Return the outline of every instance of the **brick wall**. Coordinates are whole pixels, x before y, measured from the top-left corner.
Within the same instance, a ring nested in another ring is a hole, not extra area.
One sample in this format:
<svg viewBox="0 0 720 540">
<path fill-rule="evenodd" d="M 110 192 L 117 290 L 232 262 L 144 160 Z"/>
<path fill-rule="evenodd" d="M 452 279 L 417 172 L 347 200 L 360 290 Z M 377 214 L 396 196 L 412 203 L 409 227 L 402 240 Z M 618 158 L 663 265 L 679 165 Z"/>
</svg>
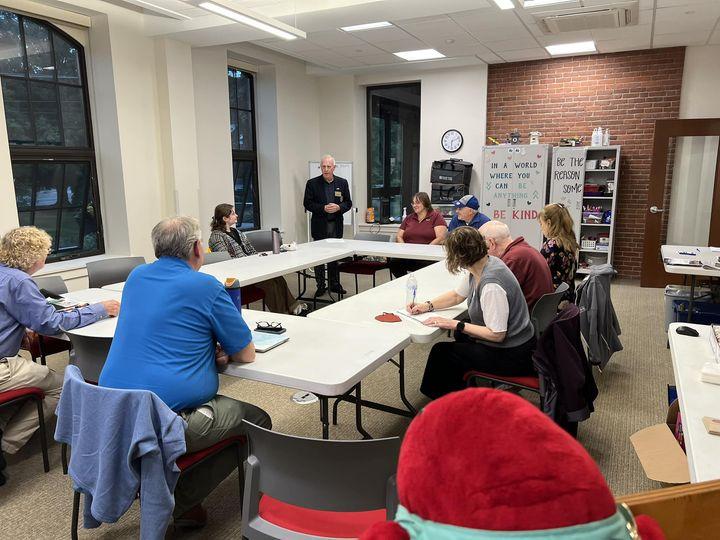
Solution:
<svg viewBox="0 0 720 540">
<path fill-rule="evenodd" d="M 505 64 L 489 65 L 487 111 L 487 134 L 502 140 L 514 128 L 520 131 L 525 143 L 531 130 L 542 131 L 541 143 L 557 145 L 561 137 L 585 135 L 587 145 L 594 126 L 609 127 L 612 144 L 622 145 L 618 199 L 615 220 L 614 266 L 622 277 L 639 277 L 644 235 L 644 226 L 655 120 L 678 118 L 681 86 L 685 51 L 681 47 Z"/>
</svg>

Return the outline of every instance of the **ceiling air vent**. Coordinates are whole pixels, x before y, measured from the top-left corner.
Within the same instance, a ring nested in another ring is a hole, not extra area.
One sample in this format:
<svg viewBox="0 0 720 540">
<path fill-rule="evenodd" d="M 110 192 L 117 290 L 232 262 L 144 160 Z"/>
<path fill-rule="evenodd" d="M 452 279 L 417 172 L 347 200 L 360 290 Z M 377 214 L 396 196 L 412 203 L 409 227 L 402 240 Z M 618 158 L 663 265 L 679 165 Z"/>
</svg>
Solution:
<svg viewBox="0 0 720 540">
<path fill-rule="evenodd" d="M 626 5 L 613 6 L 605 8 L 599 7 L 577 11 L 549 12 L 534 14 L 539 26 L 544 33 L 551 34 L 558 34 L 566 32 L 581 31 L 608 28 L 618 28 L 637 24 L 638 8 L 637 2 L 633 2 Z"/>
</svg>

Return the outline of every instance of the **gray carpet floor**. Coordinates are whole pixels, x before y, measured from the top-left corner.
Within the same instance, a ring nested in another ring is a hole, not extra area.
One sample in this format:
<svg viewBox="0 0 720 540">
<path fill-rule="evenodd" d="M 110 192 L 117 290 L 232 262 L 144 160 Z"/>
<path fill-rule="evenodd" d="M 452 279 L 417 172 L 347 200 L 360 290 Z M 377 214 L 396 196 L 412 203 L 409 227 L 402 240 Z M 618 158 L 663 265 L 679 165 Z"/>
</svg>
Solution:
<svg viewBox="0 0 720 540">
<path fill-rule="evenodd" d="M 614 493 L 620 495 L 663 487 L 646 478 L 628 437 L 638 429 L 664 421 L 667 407 L 666 386 L 673 383 L 670 354 L 666 347 L 662 289 L 641 289 L 636 283 L 615 281 L 612 286 L 613 301 L 623 330 L 622 339 L 625 349 L 614 356 L 606 369 L 595 377 L 601 392 L 591 419 L 581 424 L 578 438 L 598 463 Z M 50 452 L 51 471 L 44 475 L 38 440 L 36 436 L 20 453 L 8 457 L 8 482 L 0 491 L 0 539 L 49 539 L 69 537 L 72 498 L 70 479 L 61 472 L 59 444 L 51 443 Z M 298 405 L 290 400 L 294 390 L 221 376 L 221 393 L 259 405 L 271 414 L 276 431 L 311 437 L 320 437 L 318 404 Z M 240 538 L 240 506 L 238 496 L 237 478 L 234 473 L 220 485 L 205 502 L 209 517 L 207 526 L 203 530 L 177 533 L 176 538 Z M 397 391 L 397 369 L 389 363 L 365 379 L 363 397 L 401 406 Z M 406 351 L 407 390 L 410 401 L 421 408 L 428 401 L 417 391 L 430 345 L 412 345 Z M 118 523 L 93 530 L 81 530 L 79 538 L 137 538 L 139 533 L 139 506 L 135 504 Z M 363 416 L 365 427 L 374 437 L 403 435 L 409 420 L 380 412 L 366 409 Z M 341 405 L 339 426 L 331 426 L 331 438 L 358 439 L 352 405 Z M 61 372 L 67 364 L 67 355 L 57 355 L 49 359 L 50 366 Z M 371 286 L 370 278 L 361 276 L 361 289 Z M 343 283 L 346 289 L 355 290 L 350 277 Z M 387 280 L 387 272 L 382 272 L 379 281 Z M 295 282 L 293 278 L 288 280 L 292 287 Z"/>
</svg>

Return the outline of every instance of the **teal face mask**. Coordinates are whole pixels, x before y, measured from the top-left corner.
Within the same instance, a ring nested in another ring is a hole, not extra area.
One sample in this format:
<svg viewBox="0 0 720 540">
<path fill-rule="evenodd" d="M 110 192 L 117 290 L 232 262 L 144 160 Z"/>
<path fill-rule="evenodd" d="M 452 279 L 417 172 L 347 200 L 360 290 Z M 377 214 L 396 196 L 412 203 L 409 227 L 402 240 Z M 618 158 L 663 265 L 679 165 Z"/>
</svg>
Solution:
<svg viewBox="0 0 720 540">
<path fill-rule="evenodd" d="M 624 504 L 618 506 L 616 513 L 605 519 L 580 525 L 561 528 L 530 531 L 500 531 L 478 530 L 432 522 L 421 518 L 411 513 L 401 505 L 398 508 L 395 521 L 405 529 L 412 540 L 531 540 L 639 540 L 639 536 L 634 518 L 628 507 Z"/>
</svg>

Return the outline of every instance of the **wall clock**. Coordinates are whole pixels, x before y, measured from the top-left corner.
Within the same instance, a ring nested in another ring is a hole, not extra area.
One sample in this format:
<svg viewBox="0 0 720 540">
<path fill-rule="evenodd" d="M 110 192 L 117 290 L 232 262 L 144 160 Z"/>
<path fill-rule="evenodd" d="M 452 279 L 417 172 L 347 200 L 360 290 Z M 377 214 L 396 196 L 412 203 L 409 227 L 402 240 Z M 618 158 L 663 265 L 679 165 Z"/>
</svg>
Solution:
<svg viewBox="0 0 720 540">
<path fill-rule="evenodd" d="M 463 143 L 463 136 L 457 129 L 451 129 L 446 131 L 443 135 L 441 139 L 442 148 L 447 152 L 452 153 L 456 152 L 462 147 Z"/>
</svg>

